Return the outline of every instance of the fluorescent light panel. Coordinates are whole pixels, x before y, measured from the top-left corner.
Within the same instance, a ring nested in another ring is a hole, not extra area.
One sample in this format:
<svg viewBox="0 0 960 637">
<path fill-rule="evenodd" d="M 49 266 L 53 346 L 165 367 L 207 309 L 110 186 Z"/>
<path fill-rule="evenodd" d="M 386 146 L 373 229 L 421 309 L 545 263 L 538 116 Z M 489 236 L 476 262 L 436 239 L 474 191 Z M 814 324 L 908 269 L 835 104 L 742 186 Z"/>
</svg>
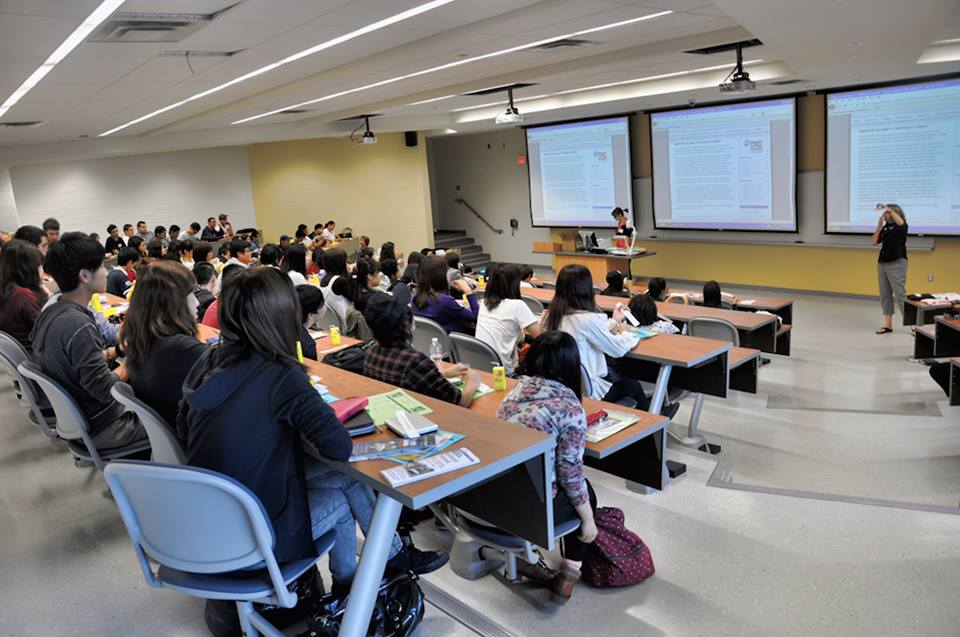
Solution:
<svg viewBox="0 0 960 637">
<path fill-rule="evenodd" d="M 104 137 L 172 110 L 191 102 L 198 100 L 298 60 L 400 22 L 453 2 L 455 0 L 432 0 L 432 1 L 370 24 L 353 31 L 321 43 L 228 81 L 130 121 L 100 134 L 99 137 Z"/>
<path fill-rule="evenodd" d="M 651 76 L 584 87 L 554 92 L 553 95 L 561 95 L 592 90 L 595 90 L 617 86 L 682 76 L 695 73 L 712 71 L 731 68 L 731 63 L 726 64 L 668 73 Z M 756 64 L 762 62 L 762 58 L 743 62 L 744 66 Z"/>
<path fill-rule="evenodd" d="M 453 98 L 460 95 L 454 94 L 419 101 L 408 104 L 405 106 L 413 106 L 426 104 L 436 102 Z"/>
<path fill-rule="evenodd" d="M 498 51 L 463 59 L 418 71 L 335 93 L 318 98 L 276 109 L 232 122 L 233 125 L 241 124 L 280 113 L 286 110 L 298 108 L 314 104 L 408 79 L 511 53 L 544 45 L 553 42 L 637 23 L 665 16 L 674 12 L 667 10 L 634 18 L 562 35 L 548 38 Z"/>
<path fill-rule="evenodd" d="M 125 0 L 104 0 L 55 50 L 7 99 L 0 107 L 0 118 L 35 86 L 63 59 L 122 4 Z"/>
</svg>

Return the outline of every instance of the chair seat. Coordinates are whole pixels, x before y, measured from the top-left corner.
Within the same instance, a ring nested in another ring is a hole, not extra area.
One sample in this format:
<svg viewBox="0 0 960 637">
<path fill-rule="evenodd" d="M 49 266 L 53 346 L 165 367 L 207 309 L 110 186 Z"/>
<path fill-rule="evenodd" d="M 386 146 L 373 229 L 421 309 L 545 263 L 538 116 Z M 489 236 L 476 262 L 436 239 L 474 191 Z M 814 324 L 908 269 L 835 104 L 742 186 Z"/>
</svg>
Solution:
<svg viewBox="0 0 960 637">
<path fill-rule="evenodd" d="M 179 570 L 160 565 L 156 576 L 168 587 L 190 595 L 210 599 L 241 599 L 254 600 L 268 598 L 273 595 L 274 589 L 266 569 L 232 571 L 227 573 L 196 573 Z M 318 561 L 320 557 L 312 557 L 279 564 L 283 581 L 288 584 L 297 579 Z M 332 530 L 314 542 L 319 556 L 328 552 L 335 542 L 335 536 Z"/>
<path fill-rule="evenodd" d="M 53 426 L 56 424 L 56 418 L 52 410 L 43 409 L 42 412 L 44 420 L 48 425 Z M 31 422 L 35 424 L 39 425 L 33 411 L 28 412 L 28 416 Z"/>
<path fill-rule="evenodd" d="M 97 449 L 103 461 L 108 461 L 113 459 L 126 458 L 141 453 L 150 452 L 150 446 L 149 440 L 143 440 L 121 447 L 106 449 Z M 86 460 L 91 460 L 90 454 L 82 440 L 76 439 L 71 440 L 66 440 L 69 451 L 76 457 Z"/>
<path fill-rule="evenodd" d="M 459 522 L 469 534 L 480 540 L 509 549 L 522 550 L 524 546 L 524 539 L 499 529 L 478 523 L 460 516 Z M 577 529 L 580 525 L 580 519 L 574 519 L 554 526 L 554 537 L 559 538 Z"/>
</svg>

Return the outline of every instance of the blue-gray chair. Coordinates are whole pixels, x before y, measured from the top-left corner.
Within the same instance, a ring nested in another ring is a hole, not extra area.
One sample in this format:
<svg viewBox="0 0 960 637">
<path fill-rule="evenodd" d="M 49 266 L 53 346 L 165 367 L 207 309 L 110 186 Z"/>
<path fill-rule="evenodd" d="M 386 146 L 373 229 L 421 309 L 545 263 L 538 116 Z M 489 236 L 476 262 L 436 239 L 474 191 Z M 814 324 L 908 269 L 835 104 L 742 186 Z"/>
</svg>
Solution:
<svg viewBox="0 0 960 637">
<path fill-rule="evenodd" d="M 67 442 L 67 447 L 76 460 L 90 462 L 99 470 L 103 471 L 106 462 L 119 458 L 123 458 L 149 451 L 150 445 L 148 440 L 144 440 L 120 447 L 103 450 L 99 450 L 93 442 L 86 419 L 73 398 L 54 380 L 42 372 L 38 365 L 30 361 L 24 361 L 17 367 L 21 374 L 29 379 L 37 382 L 52 404 L 56 417 L 56 428 L 58 436 Z"/>
<path fill-rule="evenodd" d="M 116 383 L 111 390 L 111 395 L 128 411 L 135 413 L 147 433 L 151 450 L 151 460 L 156 463 L 183 465 L 187 464 L 185 454 L 172 428 L 159 413 L 135 396 L 133 389 L 127 383 Z"/>
<path fill-rule="evenodd" d="M 538 299 L 532 296 L 522 295 L 521 298 L 523 301 L 533 313 L 535 316 L 539 317 L 543 312 L 545 308 L 544 304 Z"/>
<path fill-rule="evenodd" d="M 421 352 L 429 356 L 431 343 L 433 338 L 437 338 L 443 349 L 445 359 L 450 358 L 452 349 L 449 336 L 443 327 L 438 323 L 430 319 L 417 316 L 413 316 L 414 326 L 412 338 L 412 347 L 416 350 Z"/>
<path fill-rule="evenodd" d="M 243 635 L 250 636 L 260 634 L 283 637 L 282 633 L 255 610 L 253 603 L 276 605 L 290 609 L 297 604 L 297 595 L 287 587 L 314 566 L 319 556 L 279 564 L 274 557 L 275 536 L 270 519 L 259 500 L 248 488 L 228 476 L 199 468 L 156 464 L 139 461 L 116 461 L 106 467 L 105 477 L 132 542 L 136 556 L 148 585 L 154 588 L 169 588 L 198 598 L 236 601 Z M 320 557 L 334 545 L 334 534 L 330 531 L 314 543 Z M 150 561 L 159 564 L 155 573 Z"/>
<path fill-rule="evenodd" d="M 30 361 L 29 354 L 17 340 L 4 332 L 0 332 L 0 364 L 11 377 L 19 394 L 20 399 L 27 404 L 30 420 L 49 438 L 54 439 L 58 437 L 56 430 L 56 417 L 52 407 L 44 393 L 36 383 L 21 374 L 18 367 L 21 363 Z"/>
<path fill-rule="evenodd" d="M 472 336 L 454 332 L 449 335 L 453 361 L 467 365 L 474 369 L 486 371 L 490 371 L 494 366 L 503 366 L 503 362 L 499 354 L 486 343 Z"/>
</svg>

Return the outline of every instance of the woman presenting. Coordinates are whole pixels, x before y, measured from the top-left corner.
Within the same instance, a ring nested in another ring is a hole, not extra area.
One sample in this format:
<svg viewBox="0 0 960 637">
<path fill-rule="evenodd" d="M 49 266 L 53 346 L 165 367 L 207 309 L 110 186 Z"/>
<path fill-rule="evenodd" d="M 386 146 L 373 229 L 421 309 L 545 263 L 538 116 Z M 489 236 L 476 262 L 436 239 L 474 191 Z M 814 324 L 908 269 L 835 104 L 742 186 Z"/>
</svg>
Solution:
<svg viewBox="0 0 960 637">
<path fill-rule="evenodd" d="M 611 214 L 617 223 L 615 234 L 618 236 L 623 236 L 627 238 L 630 238 L 634 230 L 632 222 L 628 217 L 627 211 L 618 207 L 616 207 Z"/>
<path fill-rule="evenodd" d="M 880 298 L 885 325 L 876 331 L 877 334 L 887 334 L 892 332 L 892 320 L 894 312 L 894 297 L 902 315 L 906 294 L 905 288 L 907 269 L 906 241 L 908 228 L 903 210 L 896 204 L 877 204 L 877 210 L 882 212 L 872 239 L 873 245 L 881 244 L 878 260 L 878 274 Z"/>
</svg>

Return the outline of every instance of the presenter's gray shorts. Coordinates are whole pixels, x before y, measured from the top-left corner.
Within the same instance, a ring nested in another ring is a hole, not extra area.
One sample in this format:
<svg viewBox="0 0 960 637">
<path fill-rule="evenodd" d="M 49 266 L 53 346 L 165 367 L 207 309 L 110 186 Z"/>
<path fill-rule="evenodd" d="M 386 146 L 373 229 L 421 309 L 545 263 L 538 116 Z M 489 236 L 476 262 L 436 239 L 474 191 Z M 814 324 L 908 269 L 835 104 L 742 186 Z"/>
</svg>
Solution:
<svg viewBox="0 0 960 637">
<path fill-rule="evenodd" d="M 906 296 L 905 286 L 908 260 L 903 258 L 890 262 L 878 262 L 879 292 L 883 315 L 894 315 L 894 298 L 896 301 L 896 306 L 902 315 Z"/>
</svg>

